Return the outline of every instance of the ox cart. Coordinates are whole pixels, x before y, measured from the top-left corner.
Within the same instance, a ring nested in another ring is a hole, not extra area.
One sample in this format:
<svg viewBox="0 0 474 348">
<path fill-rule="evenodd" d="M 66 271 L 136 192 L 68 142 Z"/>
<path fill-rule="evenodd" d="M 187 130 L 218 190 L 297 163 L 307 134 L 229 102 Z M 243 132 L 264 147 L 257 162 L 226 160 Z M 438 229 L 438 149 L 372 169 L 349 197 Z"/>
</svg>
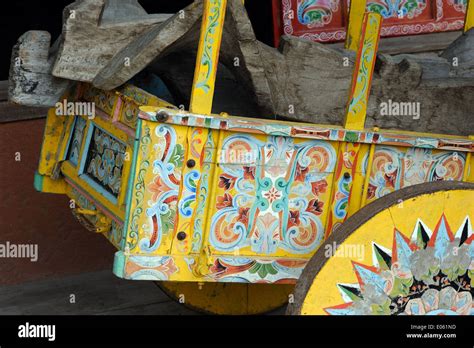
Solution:
<svg viewBox="0 0 474 348">
<path fill-rule="evenodd" d="M 64 115 L 59 115 L 55 107 L 49 111 L 35 184 L 38 191 L 69 195 L 73 213 L 88 230 L 105 235 L 117 249 L 113 266 L 113 273 L 122 279 L 155 281 L 171 296 L 188 306 L 211 313 L 240 314 L 263 313 L 289 303 L 288 314 L 471 314 L 473 309 L 474 251 L 472 224 L 474 208 L 474 138 L 466 136 L 438 135 L 364 127 L 382 20 L 380 14 L 367 12 L 354 0 L 349 22 L 348 47 L 357 52 L 344 126 L 331 126 L 211 114 L 219 52 L 226 8 L 226 0 L 206 0 L 197 56 L 190 110 L 186 111 L 130 83 L 111 90 L 101 90 L 87 83 L 74 83 L 62 100 Z M 75 105 L 95 105 L 94 115 L 76 111 Z M 466 32 L 474 24 L 472 8 L 467 11 Z"/>
</svg>

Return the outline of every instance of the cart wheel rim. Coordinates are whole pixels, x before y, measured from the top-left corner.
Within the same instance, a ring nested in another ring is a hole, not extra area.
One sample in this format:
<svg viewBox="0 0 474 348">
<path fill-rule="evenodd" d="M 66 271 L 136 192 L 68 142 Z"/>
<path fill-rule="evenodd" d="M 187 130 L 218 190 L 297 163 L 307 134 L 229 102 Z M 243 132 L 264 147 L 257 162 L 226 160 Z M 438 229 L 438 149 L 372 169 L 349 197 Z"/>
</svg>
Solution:
<svg viewBox="0 0 474 348">
<path fill-rule="evenodd" d="M 312 258 L 305 268 L 295 287 L 294 302 L 288 305 L 287 314 L 300 315 L 339 315 L 442 314 L 474 314 L 473 302 L 474 274 L 472 267 L 474 260 L 474 238 L 472 228 L 474 213 L 474 184 L 448 181 L 421 184 L 402 189 L 379 199 L 360 210 L 333 232 Z M 454 283 L 464 284 L 460 294 L 452 287 Z"/>
</svg>

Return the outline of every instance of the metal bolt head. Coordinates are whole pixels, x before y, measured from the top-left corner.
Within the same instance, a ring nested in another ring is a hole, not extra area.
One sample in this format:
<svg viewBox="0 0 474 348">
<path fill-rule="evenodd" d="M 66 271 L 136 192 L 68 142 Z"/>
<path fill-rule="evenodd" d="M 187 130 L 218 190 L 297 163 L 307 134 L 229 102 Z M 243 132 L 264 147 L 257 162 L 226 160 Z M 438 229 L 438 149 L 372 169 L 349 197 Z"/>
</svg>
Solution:
<svg viewBox="0 0 474 348">
<path fill-rule="evenodd" d="M 185 232 L 181 231 L 182 232 L 178 232 L 177 237 L 177 239 L 180 241 L 182 241 L 187 238 L 185 237 L 187 236 Z"/>
<path fill-rule="evenodd" d="M 196 163 L 196 161 L 192 159 L 189 159 L 186 163 L 186 164 L 188 168 L 192 168 L 195 167 Z"/>
<path fill-rule="evenodd" d="M 349 180 L 351 178 L 351 174 L 347 172 L 345 172 L 343 176 L 344 176 L 344 179 Z"/>
<path fill-rule="evenodd" d="M 169 114 L 164 111 L 161 111 L 156 114 L 156 120 L 159 122 L 166 122 L 168 120 L 169 116 Z"/>
</svg>

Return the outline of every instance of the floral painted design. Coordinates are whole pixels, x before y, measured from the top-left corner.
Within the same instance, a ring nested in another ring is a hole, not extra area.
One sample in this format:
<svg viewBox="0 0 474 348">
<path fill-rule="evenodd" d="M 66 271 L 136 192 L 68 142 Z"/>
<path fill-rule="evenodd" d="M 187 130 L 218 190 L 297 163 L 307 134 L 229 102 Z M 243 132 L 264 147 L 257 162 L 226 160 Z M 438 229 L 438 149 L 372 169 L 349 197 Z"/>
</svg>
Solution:
<svg viewBox="0 0 474 348">
<path fill-rule="evenodd" d="M 436 152 L 430 149 L 411 148 L 407 149 L 381 146 L 376 148 L 373 160 L 370 177 L 367 198 L 369 202 L 402 188 L 421 183 L 445 180 L 461 181 L 465 164 L 465 154 L 460 152 Z"/>
<path fill-rule="evenodd" d="M 313 28 L 322 27 L 326 25 L 332 21 L 333 15 L 334 12 L 338 11 L 340 0 L 298 0 L 297 5 L 297 16 L 299 23 L 305 25 L 309 28 Z"/>
<path fill-rule="evenodd" d="M 151 223 L 146 232 L 146 236 L 140 240 L 140 249 L 146 252 L 154 252 L 161 244 L 164 236 L 167 236 L 174 231 L 178 209 L 178 205 L 179 187 L 183 180 L 181 174 L 184 158 L 184 150 L 182 145 L 177 143 L 177 134 L 175 128 L 165 125 L 160 125 L 153 131 L 153 145 L 155 152 L 155 156 L 152 163 L 154 177 L 152 181 L 146 184 L 147 193 L 151 194 L 150 199 L 147 203 L 146 215 Z M 181 209 L 187 209 L 183 205 Z"/>
<path fill-rule="evenodd" d="M 311 253 L 322 242 L 324 234 L 323 227 L 324 203 L 329 190 L 327 176 L 333 173 L 335 165 L 335 149 L 329 144 L 318 140 L 299 143 L 295 143 L 293 138 L 270 136 L 267 141 L 261 141 L 249 135 L 240 134 L 228 136 L 223 142 L 222 147 L 223 159 L 231 158 L 230 154 L 237 153 L 250 160 L 238 163 L 228 162 L 219 163 L 218 188 L 214 203 L 216 210 L 211 221 L 210 244 L 218 251 L 233 251 L 249 246 L 253 253 L 271 255 L 281 249 L 297 254 Z"/>
<path fill-rule="evenodd" d="M 168 256 L 160 257 L 155 257 L 132 255 L 126 260 L 123 278 L 134 280 L 145 280 L 164 281 L 169 280 L 172 275 L 176 274 L 179 270 L 173 258 Z"/>
<path fill-rule="evenodd" d="M 94 127 L 93 133 L 87 156 L 85 168 L 88 176 L 108 192 L 117 197 L 120 191 L 125 152 L 126 152 L 126 146 L 109 134 L 98 127 Z"/>
<path fill-rule="evenodd" d="M 213 71 L 215 71 L 214 60 L 213 58 L 216 54 L 217 47 L 215 43 L 218 39 L 218 31 L 216 30 L 219 26 L 222 8 L 222 0 L 211 0 L 209 6 L 210 6 L 209 13 L 208 24 L 205 29 L 203 50 L 201 60 L 201 66 L 206 67 L 206 71 L 200 75 L 196 84 L 196 88 L 201 89 L 207 94 L 211 89 L 211 83 L 210 81 Z"/>
<path fill-rule="evenodd" d="M 448 4 L 449 4 L 454 7 L 455 10 L 461 13 L 466 13 L 467 7 L 467 0 L 448 0 Z"/>
<path fill-rule="evenodd" d="M 77 116 L 75 122 L 74 129 L 68 152 L 68 160 L 75 166 L 77 166 L 79 159 L 80 152 L 83 140 L 85 128 L 86 128 L 86 122 L 84 118 Z"/>
<path fill-rule="evenodd" d="M 324 309 L 328 314 L 336 315 L 474 315 L 473 301 L 474 289 L 474 237 L 469 217 L 466 218 L 456 233 L 452 233 L 444 214 L 433 232 L 419 219 L 410 239 L 398 231 L 394 231 L 394 242 L 391 250 L 373 243 L 373 266 L 352 262 L 358 280 L 357 284 L 337 284 L 344 302 L 343 304 Z"/>
<path fill-rule="evenodd" d="M 299 277 L 303 269 L 307 262 L 306 260 L 297 260 L 285 259 L 277 260 L 251 259 L 238 257 L 232 258 L 219 258 L 215 260 L 213 264 L 209 269 L 209 277 L 216 281 L 248 283 L 294 283 Z"/>
<path fill-rule="evenodd" d="M 367 2 L 367 7 L 368 11 L 378 13 L 382 15 L 385 19 L 394 17 L 397 18 L 405 18 L 412 19 L 417 17 L 423 13 L 426 8 L 427 4 L 426 5 L 427 0 L 404 0 L 400 1 L 384 0 L 372 0 Z"/>
</svg>

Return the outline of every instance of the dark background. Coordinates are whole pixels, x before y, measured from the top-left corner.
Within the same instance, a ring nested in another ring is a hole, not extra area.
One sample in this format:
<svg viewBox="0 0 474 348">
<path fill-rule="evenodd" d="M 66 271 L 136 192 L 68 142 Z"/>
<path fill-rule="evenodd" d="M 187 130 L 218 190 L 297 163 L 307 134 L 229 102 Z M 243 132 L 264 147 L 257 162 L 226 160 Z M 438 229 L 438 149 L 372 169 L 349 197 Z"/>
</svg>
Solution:
<svg viewBox="0 0 474 348">
<path fill-rule="evenodd" d="M 1 38 L 0 43 L 1 47 L 0 64 L 0 80 L 7 80 L 12 48 L 22 34 L 30 30 L 44 30 L 52 33 L 52 43 L 61 32 L 62 22 L 62 11 L 65 6 L 75 1 L 72 0 L 8 0 L 2 2 L 2 9 L 0 13 L 0 32 Z M 246 6 L 255 31 L 258 39 L 272 46 L 272 17 L 271 0 L 247 0 Z M 145 9 L 149 13 L 175 13 L 194 1 L 190 0 L 139 0 L 139 2 Z"/>
</svg>

